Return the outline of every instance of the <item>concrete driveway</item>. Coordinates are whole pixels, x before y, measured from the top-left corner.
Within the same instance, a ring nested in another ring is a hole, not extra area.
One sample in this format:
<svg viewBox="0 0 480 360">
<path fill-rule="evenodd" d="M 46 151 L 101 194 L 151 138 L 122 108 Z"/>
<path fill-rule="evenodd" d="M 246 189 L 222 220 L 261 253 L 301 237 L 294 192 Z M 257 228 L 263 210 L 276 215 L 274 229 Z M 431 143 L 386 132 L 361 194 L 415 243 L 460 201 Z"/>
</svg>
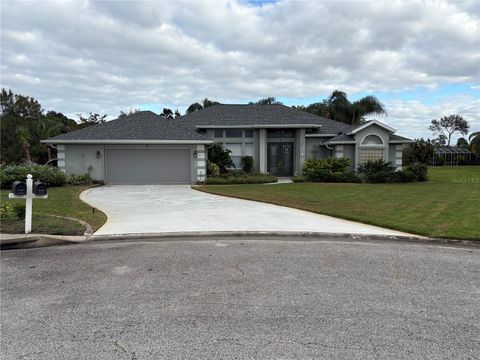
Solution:
<svg viewBox="0 0 480 360">
<path fill-rule="evenodd" d="M 247 231 L 270 232 L 310 232 L 397 235 L 410 235 L 401 232 L 349 221 L 281 206 L 208 194 L 194 190 L 189 185 L 117 185 L 97 187 L 84 191 L 79 198 L 106 213 L 108 219 L 105 225 L 94 234 L 96 235 L 145 233 L 226 232 L 242 232 Z"/>
</svg>

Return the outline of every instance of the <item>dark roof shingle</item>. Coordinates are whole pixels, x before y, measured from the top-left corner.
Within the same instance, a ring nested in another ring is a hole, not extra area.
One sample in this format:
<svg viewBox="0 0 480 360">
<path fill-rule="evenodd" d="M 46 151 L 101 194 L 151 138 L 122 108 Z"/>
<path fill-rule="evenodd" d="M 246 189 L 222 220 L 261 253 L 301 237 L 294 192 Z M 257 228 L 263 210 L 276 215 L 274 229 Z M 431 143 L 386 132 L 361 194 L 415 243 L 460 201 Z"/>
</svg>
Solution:
<svg viewBox="0 0 480 360">
<path fill-rule="evenodd" d="M 190 125 L 184 122 L 173 119 L 167 119 L 150 111 L 141 111 L 139 112 L 97 125 L 63 134 L 46 140 L 46 142 L 50 141 L 75 140 L 208 140 L 205 136 L 199 133 Z"/>
</svg>

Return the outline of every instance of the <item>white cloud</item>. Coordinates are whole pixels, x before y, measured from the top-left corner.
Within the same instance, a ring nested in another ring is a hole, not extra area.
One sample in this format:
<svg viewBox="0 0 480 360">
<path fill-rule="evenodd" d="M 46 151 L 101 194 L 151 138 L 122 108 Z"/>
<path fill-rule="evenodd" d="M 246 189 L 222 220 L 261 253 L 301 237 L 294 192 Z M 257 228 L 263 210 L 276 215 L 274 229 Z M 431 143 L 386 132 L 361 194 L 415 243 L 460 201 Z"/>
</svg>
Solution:
<svg viewBox="0 0 480 360">
<path fill-rule="evenodd" d="M 1 85 L 39 99 L 45 108 L 70 113 L 95 111 L 114 115 L 137 104 L 167 104 L 172 107 L 185 108 L 189 103 L 208 97 L 224 102 L 246 101 L 265 96 L 300 98 L 325 96 L 335 88 L 349 93 L 399 91 L 416 88 L 433 89 L 442 84 L 478 83 L 480 78 L 479 22 L 480 12 L 477 1 L 451 2 L 378 2 L 374 1 L 338 2 L 331 1 L 319 2 L 281 1 L 259 7 L 233 1 L 159 2 L 114 2 L 85 0 L 69 2 L 8 2 L 2 5 L 1 42 Z M 387 103 L 391 115 L 398 109 L 412 107 L 432 118 L 442 116 L 444 108 L 434 105 Z M 446 100 L 452 103 L 451 111 L 459 113 L 469 104 Z"/>
</svg>

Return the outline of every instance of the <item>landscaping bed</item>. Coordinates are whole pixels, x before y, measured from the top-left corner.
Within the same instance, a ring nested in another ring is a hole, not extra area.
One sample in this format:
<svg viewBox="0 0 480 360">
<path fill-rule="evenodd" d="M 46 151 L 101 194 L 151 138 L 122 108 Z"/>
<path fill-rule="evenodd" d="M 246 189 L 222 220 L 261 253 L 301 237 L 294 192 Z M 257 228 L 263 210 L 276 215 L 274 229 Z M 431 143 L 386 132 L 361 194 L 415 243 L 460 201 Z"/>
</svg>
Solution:
<svg viewBox="0 0 480 360">
<path fill-rule="evenodd" d="M 85 226 L 75 221 L 56 217 L 54 216 L 69 217 L 81 220 L 91 225 L 94 231 L 101 227 L 106 221 L 106 215 L 100 211 L 93 208 L 79 199 L 79 195 L 82 191 L 96 185 L 74 185 L 68 186 L 48 188 L 48 199 L 33 199 L 33 208 L 32 233 L 71 235 L 82 235 L 85 230 Z M 12 214 L 1 219 L 1 233 L 24 233 L 24 220 Z M 8 194 L 11 190 L 0 190 L 0 196 L 2 204 L 8 203 L 13 205 L 26 203 L 24 199 L 9 199 Z"/>
<path fill-rule="evenodd" d="M 210 193 L 282 205 L 323 214 L 425 236 L 464 239 L 480 239 L 480 166 L 464 166 L 462 167 L 429 167 L 428 172 L 428 182 L 378 184 L 344 183 L 311 183 L 307 182 L 277 185 L 269 187 L 256 185 L 218 186 L 203 186 L 196 189 Z"/>
<path fill-rule="evenodd" d="M 239 171 L 231 171 L 227 173 L 208 177 L 205 183 L 207 185 L 217 185 L 240 184 L 256 184 L 273 183 L 278 181 L 277 177 L 273 175 L 268 174 L 252 173 L 246 173 Z"/>
</svg>

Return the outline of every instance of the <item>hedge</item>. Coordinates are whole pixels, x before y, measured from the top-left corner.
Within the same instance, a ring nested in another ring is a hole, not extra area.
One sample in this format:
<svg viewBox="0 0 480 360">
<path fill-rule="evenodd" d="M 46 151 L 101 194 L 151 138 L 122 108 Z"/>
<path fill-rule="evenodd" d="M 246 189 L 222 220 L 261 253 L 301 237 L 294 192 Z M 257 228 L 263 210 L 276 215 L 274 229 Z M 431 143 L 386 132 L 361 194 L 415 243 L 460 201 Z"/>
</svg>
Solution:
<svg viewBox="0 0 480 360">
<path fill-rule="evenodd" d="M 66 182 L 67 179 L 65 174 L 57 168 L 49 166 L 35 165 L 31 166 L 19 165 L 0 166 L 0 184 L 2 189 L 10 188 L 14 181 L 25 181 L 28 174 L 32 175 L 34 181 L 40 181 L 46 183 L 49 187 L 63 186 Z"/>
</svg>

